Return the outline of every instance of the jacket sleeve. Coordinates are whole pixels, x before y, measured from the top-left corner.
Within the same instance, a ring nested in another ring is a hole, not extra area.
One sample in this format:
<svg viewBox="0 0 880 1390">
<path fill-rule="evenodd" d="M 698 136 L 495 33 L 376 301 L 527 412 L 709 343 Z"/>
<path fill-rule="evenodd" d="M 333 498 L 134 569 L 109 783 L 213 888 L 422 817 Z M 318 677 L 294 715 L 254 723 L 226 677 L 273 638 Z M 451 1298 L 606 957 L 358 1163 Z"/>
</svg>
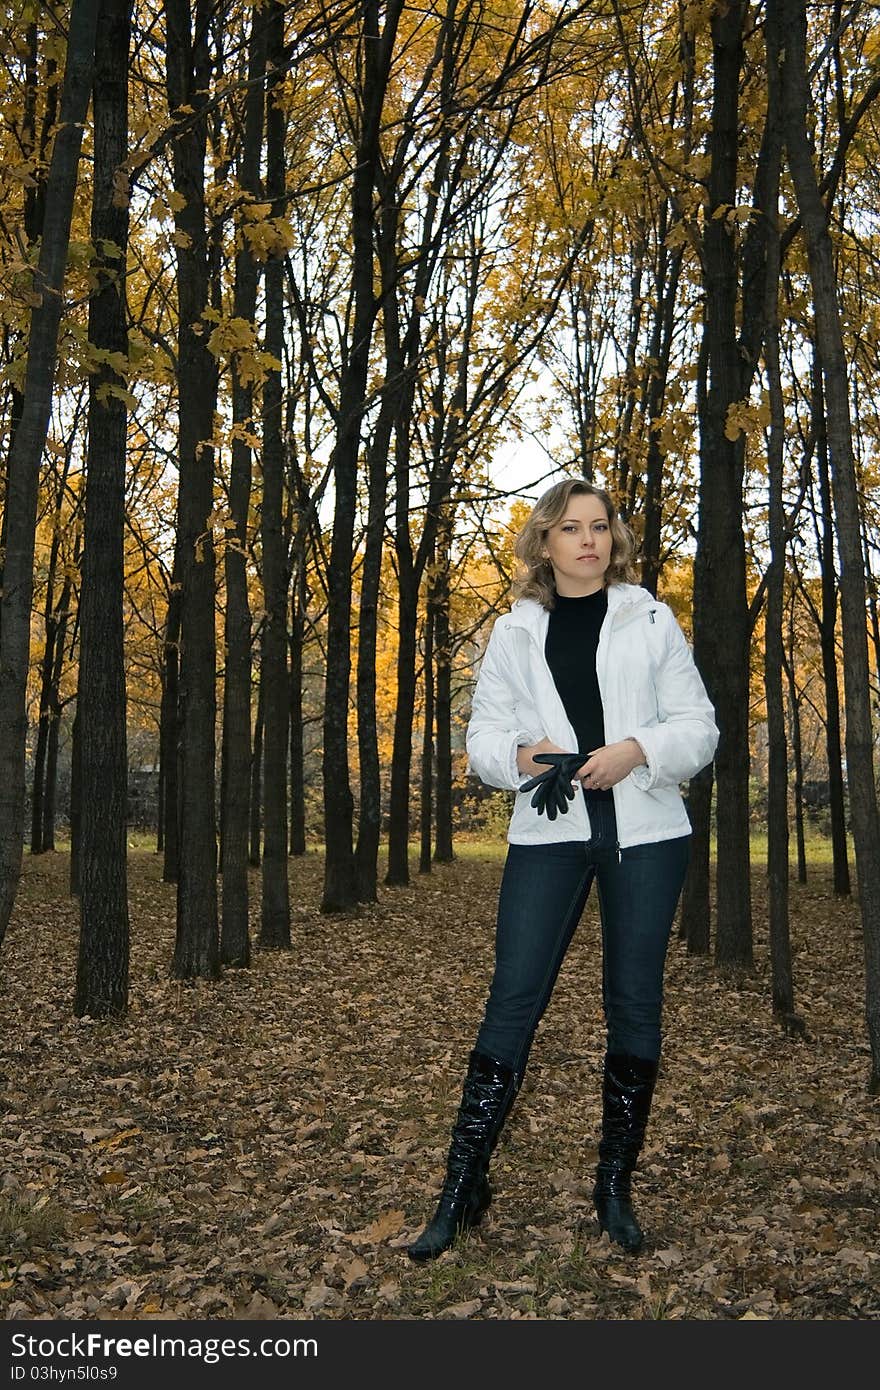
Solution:
<svg viewBox="0 0 880 1390">
<path fill-rule="evenodd" d="M 630 775 L 634 784 L 643 790 L 679 784 L 693 776 L 712 761 L 719 737 L 713 709 L 685 638 L 671 610 L 665 607 L 667 627 L 666 649 L 655 678 L 659 723 L 634 729 L 631 736 L 639 742 L 647 758 L 647 765 L 636 766 Z"/>
<path fill-rule="evenodd" d="M 471 715 L 467 729 L 466 742 L 470 771 L 489 786 L 507 790 L 518 790 L 522 782 L 528 780 L 528 774 L 519 773 L 516 760 L 518 746 L 535 744 L 543 737 L 543 733 L 523 727 L 518 720 L 516 702 L 509 675 L 511 667 L 509 659 L 505 661 L 503 628 L 496 621 L 481 661 L 478 678 L 472 699 Z"/>
</svg>

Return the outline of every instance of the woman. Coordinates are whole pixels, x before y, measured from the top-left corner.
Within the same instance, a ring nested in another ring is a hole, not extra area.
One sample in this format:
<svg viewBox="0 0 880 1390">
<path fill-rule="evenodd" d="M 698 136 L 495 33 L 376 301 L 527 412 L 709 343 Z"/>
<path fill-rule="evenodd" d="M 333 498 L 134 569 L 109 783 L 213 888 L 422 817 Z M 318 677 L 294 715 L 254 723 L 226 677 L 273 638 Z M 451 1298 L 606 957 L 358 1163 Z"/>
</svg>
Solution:
<svg viewBox="0 0 880 1390">
<path fill-rule="evenodd" d="M 446 1178 L 434 1217 L 407 1252 L 417 1262 L 435 1258 L 481 1218 L 492 1198 L 487 1176 L 489 1159 L 523 1077 L 530 1048 L 591 887 L 597 879 L 603 946 L 603 1001 L 607 1034 L 603 1074 L 603 1120 L 593 1197 L 600 1229 L 627 1251 L 637 1251 L 644 1237 L 631 1207 L 630 1178 L 643 1142 L 660 1056 L 663 969 L 670 932 L 687 866 L 690 826 L 678 787 L 712 760 L 718 737 L 714 712 L 672 610 L 634 583 L 634 541 L 606 492 L 579 479 L 565 479 L 540 497 L 514 546 L 522 571 L 513 588 L 513 608 L 496 621 L 480 667 L 466 739 L 470 767 L 487 785 L 516 791 L 498 907 L 495 968 L 483 1019 L 470 1060 L 448 1158 Z"/>
</svg>

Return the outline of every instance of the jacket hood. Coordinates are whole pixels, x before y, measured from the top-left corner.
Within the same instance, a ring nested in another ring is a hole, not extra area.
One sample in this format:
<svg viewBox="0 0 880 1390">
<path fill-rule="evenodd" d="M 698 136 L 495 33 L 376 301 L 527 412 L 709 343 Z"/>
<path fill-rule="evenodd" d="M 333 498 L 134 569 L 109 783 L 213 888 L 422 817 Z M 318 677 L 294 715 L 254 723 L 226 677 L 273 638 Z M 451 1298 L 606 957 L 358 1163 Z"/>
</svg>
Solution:
<svg viewBox="0 0 880 1390">
<path fill-rule="evenodd" d="M 614 583 L 607 586 L 608 612 L 612 615 L 625 607 L 634 611 L 640 606 L 657 605 L 658 601 L 642 586 L 626 583 Z M 522 598 L 514 601 L 509 612 L 508 621 L 509 626 L 522 627 L 536 635 L 545 627 L 549 617 L 549 610 L 545 609 L 537 600 L 530 598 Z"/>
</svg>

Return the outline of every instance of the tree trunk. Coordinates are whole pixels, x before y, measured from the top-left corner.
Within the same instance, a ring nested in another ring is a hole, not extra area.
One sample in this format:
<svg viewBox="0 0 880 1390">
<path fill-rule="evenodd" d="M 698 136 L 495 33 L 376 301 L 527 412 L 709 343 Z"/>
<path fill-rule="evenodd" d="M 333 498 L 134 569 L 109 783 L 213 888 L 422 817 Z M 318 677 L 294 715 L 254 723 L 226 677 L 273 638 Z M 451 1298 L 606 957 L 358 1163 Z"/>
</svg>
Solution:
<svg viewBox="0 0 880 1390">
<path fill-rule="evenodd" d="M 795 644 L 793 628 L 793 610 L 790 610 L 787 648 L 783 655 L 784 667 L 787 680 L 792 753 L 794 769 L 793 788 L 797 853 L 797 874 L 799 883 L 807 883 L 807 870 L 804 827 L 803 770 L 802 741 L 799 698 L 795 675 Z"/>
<path fill-rule="evenodd" d="M 303 652 L 306 597 L 304 555 L 295 554 L 291 623 L 289 635 L 289 699 L 290 827 L 289 854 L 299 856 L 306 853 L 304 762 L 303 691 Z"/>
<path fill-rule="evenodd" d="M 378 0 L 363 0 L 361 121 L 352 184 L 351 224 L 353 247 L 352 291 L 354 302 L 354 328 L 339 395 L 339 421 L 333 455 L 333 476 L 336 492 L 328 581 L 327 660 L 324 700 L 324 839 L 326 847 L 322 912 L 343 912 L 353 907 L 357 899 L 353 838 L 354 800 L 348 773 L 348 703 L 351 672 L 351 574 L 362 415 L 377 304 L 373 284 L 374 193 L 379 155 L 379 136 L 394 44 L 404 0 L 388 0 L 384 29 L 380 34 Z"/>
<path fill-rule="evenodd" d="M 70 448 L 66 452 L 62 474 L 59 480 L 53 534 L 47 571 L 44 616 L 45 645 L 40 668 L 40 686 L 38 728 L 32 779 L 31 816 L 31 854 L 38 855 L 46 849 L 44 837 L 44 803 L 47 756 L 53 703 L 52 694 L 56 647 L 58 640 L 58 610 L 55 605 L 55 587 L 60 547 L 64 497 L 70 461 Z"/>
<path fill-rule="evenodd" d="M 878 608 L 878 584 L 872 568 L 871 553 L 871 538 L 869 534 L 868 521 L 864 517 L 863 534 L 863 549 L 870 618 L 870 626 L 873 649 L 874 672 L 873 676 L 875 696 L 880 696 L 880 608 Z"/>
<path fill-rule="evenodd" d="M 442 458 L 431 479 L 423 530 L 415 556 L 412 550 L 409 526 L 410 433 L 412 397 L 408 394 L 402 402 L 396 426 L 396 526 L 395 543 L 398 579 L 398 613 L 397 692 L 390 788 L 388 869 L 385 882 L 390 885 L 403 885 L 409 882 L 409 840 L 413 725 L 417 692 L 416 667 L 419 592 L 428 557 L 435 547 L 441 513 L 449 486 L 448 470 L 455 455 L 454 445 Z"/>
<path fill-rule="evenodd" d="M 416 667 L 419 594 L 428 558 L 435 550 L 441 512 L 449 487 L 449 477 L 455 456 L 454 446 L 446 450 L 442 441 L 434 459 L 423 529 L 415 554 L 412 544 L 409 504 L 410 496 L 413 403 L 420 342 L 420 314 L 413 308 L 400 356 L 388 362 L 392 374 L 401 380 L 403 388 L 398 395 L 395 418 L 395 546 L 398 586 L 398 644 L 396 670 L 397 686 L 389 801 L 388 866 L 385 883 L 403 885 L 409 883 L 409 845 L 413 725 L 417 690 Z M 424 220 L 422 260 L 415 285 L 414 305 L 424 298 L 429 284 L 429 262 L 426 251 L 433 223 L 433 210 L 429 208 Z M 462 382 L 466 390 L 468 353 L 466 349 L 461 354 L 455 404 L 463 406 Z M 442 187 L 447 152 L 442 148 L 436 163 L 433 185 L 435 191 Z M 450 414 L 457 428 L 460 422 L 453 409 Z"/>
<path fill-rule="evenodd" d="M 71 761 L 70 816 L 70 833 L 71 847 L 69 889 L 71 897 L 78 897 L 80 890 L 80 846 L 81 806 L 80 778 L 81 756 L 81 723 L 75 714 L 72 727 Z"/>
<path fill-rule="evenodd" d="M 376 657 L 379 595 L 384 538 L 388 448 L 391 422 L 384 401 L 375 438 L 369 454 L 369 494 L 358 620 L 357 708 L 358 712 L 357 732 L 360 771 L 358 827 L 355 860 L 357 899 L 362 902 L 377 901 L 377 868 L 382 816 L 381 777 L 378 743 L 376 697 Z M 384 430 L 387 421 L 389 433 Z"/>
<path fill-rule="evenodd" d="M 450 572 L 454 517 L 454 508 L 451 500 L 443 507 L 437 542 L 434 592 L 435 668 L 435 759 L 436 767 L 435 790 L 435 839 L 434 858 L 436 862 L 452 862 L 454 858 L 452 831 L 452 642 L 450 626 Z"/>
<path fill-rule="evenodd" d="M 72 0 L 68 14 L 68 42 L 59 121 L 48 175 L 42 241 L 34 288 L 39 299 L 31 318 L 22 413 L 10 454 L 6 504 L 7 528 L 0 637 L 0 943 L 5 935 L 16 897 L 22 862 L 25 803 L 25 753 L 27 733 L 26 691 L 29 667 L 31 613 L 39 468 L 50 420 L 59 328 L 64 305 L 64 278 L 83 131 L 91 92 L 99 0 Z"/>
<path fill-rule="evenodd" d="M 778 213 L 782 144 L 781 98 L 778 66 L 780 38 L 777 15 L 769 14 L 765 26 L 768 103 L 762 158 L 760 198 L 766 238 L 765 271 L 764 353 L 771 415 L 768 448 L 768 520 L 770 555 L 766 591 L 764 657 L 764 676 L 768 737 L 768 860 L 769 933 L 773 1011 L 787 1031 L 803 1032 L 803 1023 L 794 1012 L 794 990 L 789 924 L 789 859 L 788 762 L 783 685 L 784 651 L 783 626 L 786 555 L 786 523 L 784 496 L 785 405 L 781 378 L 779 344 L 779 287 L 781 259 Z"/>
<path fill-rule="evenodd" d="M 434 676 L 434 637 L 435 621 L 433 576 L 429 578 L 425 617 L 423 625 L 423 725 L 420 767 L 420 788 L 419 805 L 420 839 L 419 873 L 431 873 L 434 752 L 435 687 Z"/>
<path fill-rule="evenodd" d="M 176 978 L 219 978 L 215 762 L 216 655 L 215 650 L 215 563 L 211 516 L 213 509 L 213 439 L 217 384 L 217 365 L 207 346 L 208 326 L 201 316 L 209 305 L 209 257 L 205 206 L 206 108 L 211 78 L 209 28 L 213 7 L 209 0 L 198 0 L 193 11 L 186 0 L 166 0 L 166 75 L 169 109 L 173 119 L 183 112 L 182 125 L 172 142 L 174 186 L 183 203 L 176 211 L 178 327 L 178 437 L 179 459 L 178 525 L 182 606 L 180 692 L 181 718 L 180 834 L 176 940 L 171 974 Z"/>
<path fill-rule="evenodd" d="M 645 307 L 644 278 L 647 252 L 644 219 L 639 217 L 634 228 L 628 253 L 628 309 L 623 379 L 624 384 L 618 406 L 619 427 L 615 432 L 613 473 L 619 512 L 624 519 L 631 517 L 640 473 L 635 455 L 636 431 L 633 426 L 638 400 L 638 371 L 637 360 Z M 577 441 L 576 469 L 589 483 L 594 481 L 596 420 L 595 402 L 597 374 L 595 363 L 596 349 L 593 342 L 593 315 L 587 302 L 584 313 L 580 306 L 589 295 L 577 280 L 576 309 L 572 315 L 576 361 L 574 376 L 577 384 L 574 398 Z M 587 326 L 581 329 L 582 318 Z"/>
<path fill-rule="evenodd" d="M 661 447 L 660 430 L 653 424 L 663 413 L 675 327 L 675 313 L 684 248 L 679 246 L 671 255 L 665 243 L 667 204 L 663 207 L 663 220 L 657 258 L 654 321 L 649 356 L 651 363 L 645 410 L 648 433 L 643 510 L 643 524 L 641 584 L 656 596 L 661 563 L 662 511 L 662 488 L 665 457 Z"/>
<path fill-rule="evenodd" d="M 401 347 L 397 274 L 398 206 L 391 190 L 383 199 L 379 246 L 380 269 L 384 303 L 382 321 L 385 357 L 385 377 L 379 414 L 368 454 L 368 506 L 358 623 L 357 710 L 360 772 L 358 832 L 355 859 L 358 901 L 377 901 L 378 854 L 382 823 L 381 784 L 376 712 L 376 659 L 379 599 L 385 523 L 390 446 L 402 391 L 404 366 Z"/>
<path fill-rule="evenodd" d="M 251 445 L 244 436 L 253 430 L 253 387 L 234 357 L 232 365 L 232 402 L 233 436 L 229 497 L 231 517 L 224 553 L 226 592 L 226 647 L 223 738 L 223 768 L 222 903 L 220 958 L 222 965 L 248 967 L 251 957 L 248 904 L 248 831 L 251 752 L 251 616 L 248 597 L 248 521 L 252 480 Z M 264 106 L 263 91 L 266 64 L 264 11 L 259 8 L 252 10 L 243 144 L 238 181 L 246 196 L 259 200 Z M 234 316 L 248 323 L 254 323 L 260 267 L 244 238 L 235 257 Z"/>
<path fill-rule="evenodd" d="M 284 349 L 284 271 L 282 258 L 275 256 L 268 259 L 265 270 L 265 348 L 279 364 L 268 371 L 263 387 L 263 422 L 261 536 L 265 618 L 261 658 L 264 693 L 264 828 L 260 940 L 262 947 L 287 948 L 291 947 L 287 839 L 287 759 L 289 724 L 289 680 L 287 666 L 287 620 L 288 598 L 287 551 L 283 527 L 284 458 L 283 403 L 281 371 Z M 272 216 L 283 216 L 285 209 L 285 117 L 281 99 L 284 68 L 284 10 L 279 0 L 273 0 L 269 13 L 268 61 L 271 70 L 266 101 L 267 155 L 266 197 L 272 202 Z"/>
<path fill-rule="evenodd" d="M 870 1094 L 880 1094 L 880 834 L 874 764 L 866 622 L 867 602 L 861 547 L 861 529 L 850 423 L 847 362 L 842 333 L 827 208 L 820 193 L 807 134 L 809 91 L 806 60 L 806 0 L 769 0 L 774 7 L 781 4 L 786 44 L 782 64 L 786 145 L 807 251 L 814 306 L 815 328 L 824 381 L 831 478 L 841 570 L 840 585 L 843 640 L 847 775 L 865 951 L 865 1012 L 872 1057 L 869 1084 Z"/>
<path fill-rule="evenodd" d="M 160 752 L 157 788 L 156 833 L 156 853 L 162 853 L 164 844 L 164 817 L 165 813 L 164 800 L 164 772 L 161 755 L 161 713 L 160 715 L 160 727 L 159 731 L 160 741 Z"/>
<path fill-rule="evenodd" d="M 180 632 L 181 598 L 179 575 L 179 543 L 175 555 L 163 646 L 163 666 L 160 720 L 160 759 L 162 770 L 163 882 L 177 883 L 179 876 L 180 822 Z"/>
<path fill-rule="evenodd" d="M 41 674 L 38 725 L 32 777 L 31 808 L 31 836 L 30 851 L 33 856 L 43 853 L 46 848 L 43 837 L 45 777 L 51 715 L 51 675 L 54 665 L 55 621 L 51 612 L 53 584 L 53 566 L 51 558 L 47 582 L 47 611 L 44 618 L 45 644 L 43 658 L 41 662 Z"/>
<path fill-rule="evenodd" d="M 68 573 L 65 578 L 55 616 L 54 663 L 51 677 L 49 710 L 50 714 L 44 785 L 42 837 L 43 851 L 55 850 L 55 829 L 58 757 L 62 704 L 60 697 L 60 686 L 64 665 L 66 631 L 73 588 L 71 577 Z M 80 537 L 78 532 L 74 545 L 73 564 L 78 567 L 80 556 Z"/>
<path fill-rule="evenodd" d="M 834 553 L 834 521 L 832 511 L 827 435 L 821 365 L 817 359 L 814 370 L 813 416 L 817 437 L 818 476 L 822 519 L 822 532 L 819 545 L 822 603 L 819 627 L 826 709 L 826 752 L 828 768 L 834 892 L 843 897 L 851 894 L 843 776 L 838 662 L 837 657 L 837 583 Z"/>
<path fill-rule="evenodd" d="M 45 163 L 48 141 L 57 121 L 58 84 L 56 80 L 57 64 L 53 58 L 47 56 L 42 83 L 45 103 L 39 140 L 36 127 L 38 89 L 41 84 L 39 69 L 39 30 L 36 23 L 30 23 L 25 34 L 25 76 L 20 133 L 22 160 L 32 161 L 32 174 L 24 189 L 23 225 L 25 244 L 28 249 L 34 247 L 42 234 L 46 195 Z M 23 412 L 24 398 L 19 388 L 13 380 L 9 385 L 9 446 L 6 461 L 5 502 L 0 529 L 0 596 L 4 586 L 4 569 L 8 538 L 9 461 Z M 4 327 L 4 348 L 8 342 L 9 330 Z M 0 632 L 2 632 L 2 602 L 0 602 Z M 7 348 L 7 360 L 12 354 Z"/>
<path fill-rule="evenodd" d="M 89 433 L 86 472 L 84 543 L 80 605 L 80 653 L 77 704 L 81 722 L 80 934 L 74 1004 L 74 1015 L 101 1018 L 125 1013 L 128 1004 L 129 926 L 127 891 L 127 776 L 126 695 L 123 629 L 124 549 L 127 412 L 124 380 L 107 364 L 89 379 Z M 120 187 L 119 175 L 128 153 L 128 69 L 132 0 L 102 0 L 95 55 L 94 112 L 94 173 L 91 234 L 95 249 L 98 283 L 89 300 L 89 340 L 97 349 L 126 358 L 128 349 L 125 280 L 129 215 L 128 187 Z"/>
<path fill-rule="evenodd" d="M 670 252 L 667 243 L 670 216 L 674 226 L 680 219 L 680 214 L 667 199 L 661 210 L 656 261 L 653 334 L 649 352 L 651 367 L 646 395 L 645 417 L 648 425 L 648 446 L 645 470 L 645 486 L 641 584 L 656 596 L 661 563 L 662 513 L 662 486 L 665 458 L 661 448 L 660 432 L 651 425 L 663 412 L 676 323 L 675 312 L 684 253 L 684 244 Z M 695 37 L 682 20 L 679 35 L 679 56 L 682 72 L 681 88 L 671 112 L 673 126 L 681 130 L 681 157 L 687 161 L 693 152 L 693 112 L 696 71 Z"/>
<path fill-rule="evenodd" d="M 254 867 L 260 867 L 262 852 L 262 774 L 263 752 L 264 710 L 264 692 L 261 662 L 258 683 L 257 706 L 255 718 L 253 747 L 250 777 L 250 811 L 249 864 Z"/>
<path fill-rule="evenodd" d="M 752 965 L 752 924 L 750 895 L 749 758 L 749 666 L 750 632 L 742 522 L 744 441 L 726 438 L 728 408 L 741 397 L 741 361 L 736 337 L 738 268 L 734 226 L 725 215 L 737 202 L 738 97 L 743 53 L 742 31 L 745 7 L 741 0 L 732 0 L 727 9 L 713 13 L 713 106 L 709 145 L 711 166 L 703 242 L 707 386 L 700 394 L 700 468 L 698 544 L 694 567 L 694 654 L 716 711 L 721 736 L 715 758 L 717 857 L 715 961 L 723 967 L 746 968 Z"/>
<path fill-rule="evenodd" d="M 405 510 L 407 534 L 404 538 L 398 525 L 398 644 L 396 668 L 397 686 L 389 802 L 388 865 L 385 882 L 390 885 L 406 885 L 409 881 L 409 848 L 412 742 L 412 732 L 416 693 L 416 678 L 415 671 L 419 583 L 413 562 L 410 538 L 408 505 Z M 409 473 L 408 450 L 407 463 L 397 469 L 398 485 L 404 472 Z M 401 443 L 403 430 L 399 422 L 398 447 Z"/>
</svg>

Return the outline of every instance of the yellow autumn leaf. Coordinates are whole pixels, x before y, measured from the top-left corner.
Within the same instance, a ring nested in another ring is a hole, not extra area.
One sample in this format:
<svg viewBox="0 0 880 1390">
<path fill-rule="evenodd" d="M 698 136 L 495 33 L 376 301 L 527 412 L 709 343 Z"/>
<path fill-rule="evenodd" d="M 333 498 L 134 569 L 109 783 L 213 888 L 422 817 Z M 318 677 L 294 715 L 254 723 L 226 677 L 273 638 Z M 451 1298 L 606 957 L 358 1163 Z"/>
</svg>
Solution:
<svg viewBox="0 0 880 1390">
<path fill-rule="evenodd" d="M 117 1147 L 133 1137 L 142 1133 L 140 1127 L 135 1126 L 117 1133 L 117 1134 L 101 1140 L 94 1146 L 97 1148 L 103 1148 L 109 1150 Z"/>
</svg>

